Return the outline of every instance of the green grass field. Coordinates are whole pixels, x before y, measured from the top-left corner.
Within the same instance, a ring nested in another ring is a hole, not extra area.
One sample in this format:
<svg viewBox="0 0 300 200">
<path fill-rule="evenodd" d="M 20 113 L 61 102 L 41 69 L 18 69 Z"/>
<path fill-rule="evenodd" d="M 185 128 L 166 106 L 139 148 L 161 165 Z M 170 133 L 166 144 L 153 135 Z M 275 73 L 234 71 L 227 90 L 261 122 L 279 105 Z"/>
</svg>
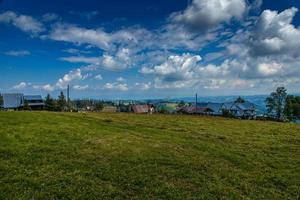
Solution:
<svg viewBox="0 0 300 200">
<path fill-rule="evenodd" d="M 300 199 L 300 125 L 279 123 L 228 119 L 215 117 L 188 116 L 172 115 L 148 115 L 92 113 L 88 114 L 70 113 L 23 112 L 0 112 L 0 199 L 138 199 Z"/>
</svg>

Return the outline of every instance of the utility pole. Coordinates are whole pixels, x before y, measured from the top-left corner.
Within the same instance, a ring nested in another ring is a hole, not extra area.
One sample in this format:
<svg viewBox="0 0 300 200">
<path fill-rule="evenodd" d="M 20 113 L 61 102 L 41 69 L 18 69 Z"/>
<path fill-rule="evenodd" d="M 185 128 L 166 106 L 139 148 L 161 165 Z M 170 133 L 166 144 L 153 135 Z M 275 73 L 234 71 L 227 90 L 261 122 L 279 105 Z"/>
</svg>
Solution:
<svg viewBox="0 0 300 200">
<path fill-rule="evenodd" d="M 69 107 L 70 97 L 70 88 L 68 83 L 67 90 L 67 101 Z"/>
<path fill-rule="evenodd" d="M 195 103 L 195 107 L 196 111 L 195 111 L 197 115 L 197 104 L 198 100 L 197 97 L 197 92 L 196 94 Z"/>
</svg>

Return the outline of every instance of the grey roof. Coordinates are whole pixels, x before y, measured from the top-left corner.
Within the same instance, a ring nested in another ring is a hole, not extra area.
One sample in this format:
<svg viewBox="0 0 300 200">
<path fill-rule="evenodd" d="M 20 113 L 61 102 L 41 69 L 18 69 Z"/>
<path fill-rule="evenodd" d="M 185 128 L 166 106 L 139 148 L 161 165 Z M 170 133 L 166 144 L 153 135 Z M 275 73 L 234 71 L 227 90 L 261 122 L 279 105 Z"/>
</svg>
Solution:
<svg viewBox="0 0 300 200">
<path fill-rule="evenodd" d="M 28 103 L 29 106 L 42 106 L 46 105 L 42 102 L 38 102 L 40 103 Z"/>
<path fill-rule="evenodd" d="M 221 103 L 215 103 L 209 102 L 208 104 L 207 102 L 207 107 L 211 109 L 212 110 L 214 111 L 212 112 L 216 112 L 216 113 L 221 111 L 221 108 L 223 104 Z"/>
<path fill-rule="evenodd" d="M 11 108 L 17 108 L 21 107 L 21 106 L 23 103 L 23 94 L 19 93 L 13 93 L 11 94 L 3 94 L 3 107 L 8 109 Z"/>
<path fill-rule="evenodd" d="M 43 100 L 42 96 L 40 95 L 24 95 L 24 99 L 28 101 L 33 100 Z"/>
<path fill-rule="evenodd" d="M 243 103 L 236 103 L 236 106 L 243 110 L 254 110 L 255 109 L 255 105 L 252 103 L 247 101 Z"/>
<path fill-rule="evenodd" d="M 235 102 L 225 102 L 227 103 L 223 103 L 222 108 L 223 109 L 230 110 L 234 103 Z"/>
<path fill-rule="evenodd" d="M 232 110 L 237 110 L 239 109 L 244 111 L 247 110 L 255 110 L 256 105 L 250 102 L 246 101 L 242 103 L 232 102 L 228 102 L 223 104 L 222 107 L 223 109 Z"/>
</svg>

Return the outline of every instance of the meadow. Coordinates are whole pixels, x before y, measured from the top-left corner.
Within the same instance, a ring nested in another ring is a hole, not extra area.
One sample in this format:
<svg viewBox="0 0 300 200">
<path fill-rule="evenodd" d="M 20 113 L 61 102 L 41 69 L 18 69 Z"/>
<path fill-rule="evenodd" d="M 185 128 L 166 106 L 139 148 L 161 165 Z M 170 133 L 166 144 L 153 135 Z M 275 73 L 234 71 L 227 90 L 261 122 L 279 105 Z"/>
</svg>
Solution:
<svg viewBox="0 0 300 200">
<path fill-rule="evenodd" d="M 218 117 L 176 115 L 144 115 L 113 113 L 61 113 L 39 112 L 0 112 L 0 199 L 182 199 L 300 199 L 300 125 L 284 123 L 229 119 Z"/>
</svg>

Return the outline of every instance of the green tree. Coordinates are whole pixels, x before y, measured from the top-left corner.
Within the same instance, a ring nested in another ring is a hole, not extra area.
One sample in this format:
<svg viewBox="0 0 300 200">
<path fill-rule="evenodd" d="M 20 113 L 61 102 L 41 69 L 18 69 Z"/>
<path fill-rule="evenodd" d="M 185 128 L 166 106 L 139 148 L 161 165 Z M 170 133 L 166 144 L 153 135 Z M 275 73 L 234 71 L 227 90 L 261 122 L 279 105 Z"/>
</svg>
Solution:
<svg viewBox="0 0 300 200">
<path fill-rule="evenodd" d="M 104 106 L 102 102 L 96 102 L 95 105 L 95 111 L 99 111 L 98 112 L 103 110 Z"/>
<path fill-rule="evenodd" d="M 234 117 L 231 112 L 227 109 L 222 109 L 222 116 L 225 117 L 233 118 Z"/>
<path fill-rule="evenodd" d="M 185 106 L 185 102 L 183 100 L 179 102 L 178 107 L 182 107 Z"/>
<path fill-rule="evenodd" d="M 269 115 L 269 116 L 274 117 L 279 121 L 283 120 L 285 116 L 284 115 L 285 106 L 287 95 L 286 89 L 283 87 L 278 87 L 275 92 L 272 92 L 269 97 L 267 97 L 265 101 L 266 103 L 267 111 Z"/>
<path fill-rule="evenodd" d="M 51 94 L 47 94 L 47 95 L 44 102 L 45 104 L 46 109 L 50 111 L 54 111 L 55 109 L 55 100 L 49 95 Z"/>
<path fill-rule="evenodd" d="M 66 99 L 64 94 L 62 90 L 60 94 L 58 97 L 57 103 L 57 107 L 59 111 L 64 111 L 66 109 L 67 105 Z"/>
<path fill-rule="evenodd" d="M 3 97 L 0 92 L 0 108 L 3 107 L 3 102 L 4 104 Z"/>
<path fill-rule="evenodd" d="M 31 110 L 31 109 L 27 100 L 24 100 L 23 110 Z"/>
<path fill-rule="evenodd" d="M 239 96 L 235 101 L 235 103 L 245 103 L 245 100 L 241 97 Z"/>
<path fill-rule="evenodd" d="M 286 99 L 285 108 L 285 114 L 289 119 L 293 119 L 298 118 L 300 117 L 300 97 L 298 96 L 288 95 Z"/>
</svg>

